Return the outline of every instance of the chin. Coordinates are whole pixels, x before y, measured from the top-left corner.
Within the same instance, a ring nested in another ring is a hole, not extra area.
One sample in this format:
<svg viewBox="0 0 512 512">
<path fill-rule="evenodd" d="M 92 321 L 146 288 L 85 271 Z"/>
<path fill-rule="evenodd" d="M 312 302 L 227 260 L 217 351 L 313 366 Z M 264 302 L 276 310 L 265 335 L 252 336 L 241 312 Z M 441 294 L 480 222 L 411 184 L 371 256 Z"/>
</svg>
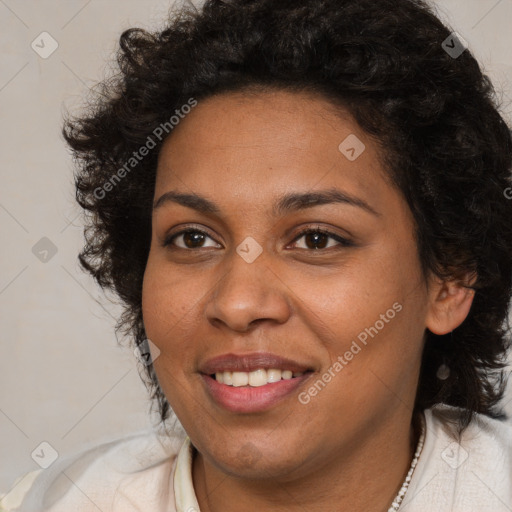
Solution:
<svg viewBox="0 0 512 512">
<path fill-rule="evenodd" d="M 276 450 L 271 444 L 262 442 L 262 446 L 260 449 L 257 444 L 249 441 L 241 443 L 239 447 L 227 452 L 225 450 L 220 453 L 210 453 L 208 458 L 214 466 L 221 471 L 233 477 L 256 480 L 263 480 L 271 478 L 278 478 L 290 476 L 302 467 L 303 461 L 299 460 L 298 449 L 289 449 L 281 446 L 282 450 Z M 290 453 L 296 454 L 292 459 Z"/>
</svg>

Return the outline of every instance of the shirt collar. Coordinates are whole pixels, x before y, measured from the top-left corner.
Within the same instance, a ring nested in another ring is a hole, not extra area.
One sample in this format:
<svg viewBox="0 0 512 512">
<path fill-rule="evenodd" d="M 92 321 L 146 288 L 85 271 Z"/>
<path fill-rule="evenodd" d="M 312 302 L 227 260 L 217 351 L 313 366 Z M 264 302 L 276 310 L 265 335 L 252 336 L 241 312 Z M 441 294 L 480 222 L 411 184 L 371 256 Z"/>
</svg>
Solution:
<svg viewBox="0 0 512 512">
<path fill-rule="evenodd" d="M 193 447 L 188 436 L 187 436 L 178 454 L 174 477 L 174 485 L 176 508 L 176 512 L 200 512 L 199 505 L 194 490 L 192 476 L 192 469 Z"/>
</svg>

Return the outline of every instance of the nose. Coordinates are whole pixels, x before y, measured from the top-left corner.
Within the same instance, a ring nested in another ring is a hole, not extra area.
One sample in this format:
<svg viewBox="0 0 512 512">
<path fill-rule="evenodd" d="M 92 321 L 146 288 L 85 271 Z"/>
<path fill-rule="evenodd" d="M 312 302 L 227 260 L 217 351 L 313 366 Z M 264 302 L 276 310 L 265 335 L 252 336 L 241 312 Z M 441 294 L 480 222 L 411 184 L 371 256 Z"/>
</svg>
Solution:
<svg viewBox="0 0 512 512">
<path fill-rule="evenodd" d="M 235 252 L 229 264 L 229 269 L 220 279 L 214 288 L 206 306 L 206 314 L 209 321 L 215 326 L 224 325 L 237 332 L 247 332 L 255 325 L 265 321 L 283 325 L 291 315 L 291 308 L 288 294 L 289 290 L 280 278 L 277 272 L 272 270 L 264 257 L 260 256 L 252 263 L 248 263 Z"/>
</svg>

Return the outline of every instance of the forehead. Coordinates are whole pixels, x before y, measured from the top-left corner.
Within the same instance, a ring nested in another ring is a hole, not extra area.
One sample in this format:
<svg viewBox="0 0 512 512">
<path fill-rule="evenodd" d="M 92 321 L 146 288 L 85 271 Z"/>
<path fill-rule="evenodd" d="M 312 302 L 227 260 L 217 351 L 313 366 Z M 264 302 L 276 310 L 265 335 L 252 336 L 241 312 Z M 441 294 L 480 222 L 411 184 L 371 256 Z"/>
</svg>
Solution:
<svg viewBox="0 0 512 512">
<path fill-rule="evenodd" d="M 341 187 L 348 193 L 375 197 L 376 204 L 386 200 L 386 195 L 397 191 L 389 190 L 376 194 L 376 190 L 390 188 L 387 175 L 381 165 L 378 145 L 361 129 L 347 111 L 321 97 L 306 93 L 273 91 L 257 93 L 227 93 L 202 100 L 178 125 L 164 143 L 159 156 L 155 196 L 172 189 L 188 192 L 192 191 L 229 199 L 246 197 L 254 204 L 271 196 L 281 195 L 294 189 L 308 190 Z"/>
</svg>

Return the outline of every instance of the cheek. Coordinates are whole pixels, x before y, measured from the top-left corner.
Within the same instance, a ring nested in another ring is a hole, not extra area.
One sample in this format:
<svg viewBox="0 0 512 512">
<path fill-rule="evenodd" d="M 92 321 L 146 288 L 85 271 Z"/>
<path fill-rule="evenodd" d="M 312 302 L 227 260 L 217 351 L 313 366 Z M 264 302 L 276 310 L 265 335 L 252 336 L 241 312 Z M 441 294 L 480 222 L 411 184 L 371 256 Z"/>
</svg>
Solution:
<svg viewBox="0 0 512 512">
<path fill-rule="evenodd" d="M 150 255 L 144 276 L 142 295 L 142 308 L 144 324 L 147 337 L 157 344 L 161 350 L 166 349 L 171 341 L 180 339 L 172 335 L 186 319 L 187 315 L 194 301 L 193 293 L 194 289 L 186 285 L 185 281 L 176 276 L 176 272 L 166 271 L 166 265 Z"/>
<path fill-rule="evenodd" d="M 191 295 L 199 293 L 197 288 L 188 287 L 188 281 L 175 272 L 170 272 L 164 262 L 159 262 L 150 255 L 144 275 L 142 297 L 142 306 L 143 318 L 146 335 L 160 350 L 159 356 L 154 363 L 154 367 L 160 386 L 173 410 L 184 416 L 187 411 L 186 398 L 193 394 L 190 377 L 193 367 L 193 351 L 189 350 L 191 341 L 191 334 L 194 330 L 191 309 L 198 298 Z"/>
<path fill-rule="evenodd" d="M 364 368 L 381 369 L 394 380 L 400 375 L 401 368 L 410 368 L 411 364 L 401 365 L 401 361 L 416 361 L 421 351 L 427 303 L 427 298 L 414 242 L 396 240 L 396 243 L 376 244 L 375 249 L 367 251 L 336 274 L 317 280 L 296 278 L 293 289 L 299 299 L 296 303 L 301 304 L 303 318 L 317 339 L 321 340 L 331 364 L 341 355 L 350 362 L 345 371 L 346 377 L 361 378 L 360 371 Z"/>
<path fill-rule="evenodd" d="M 355 337 L 363 329 L 372 325 L 397 302 L 402 302 L 407 293 L 408 283 L 412 283 L 411 276 L 396 270 L 391 262 L 392 258 L 385 262 L 382 253 L 379 258 L 370 258 L 366 255 L 358 261 L 352 261 L 351 265 L 333 274 L 314 279 L 294 277 L 294 285 L 290 287 L 298 298 L 298 304 L 304 304 L 304 311 L 310 318 L 309 322 L 316 324 L 319 331 L 323 331 L 334 341 L 344 342 Z"/>
</svg>

